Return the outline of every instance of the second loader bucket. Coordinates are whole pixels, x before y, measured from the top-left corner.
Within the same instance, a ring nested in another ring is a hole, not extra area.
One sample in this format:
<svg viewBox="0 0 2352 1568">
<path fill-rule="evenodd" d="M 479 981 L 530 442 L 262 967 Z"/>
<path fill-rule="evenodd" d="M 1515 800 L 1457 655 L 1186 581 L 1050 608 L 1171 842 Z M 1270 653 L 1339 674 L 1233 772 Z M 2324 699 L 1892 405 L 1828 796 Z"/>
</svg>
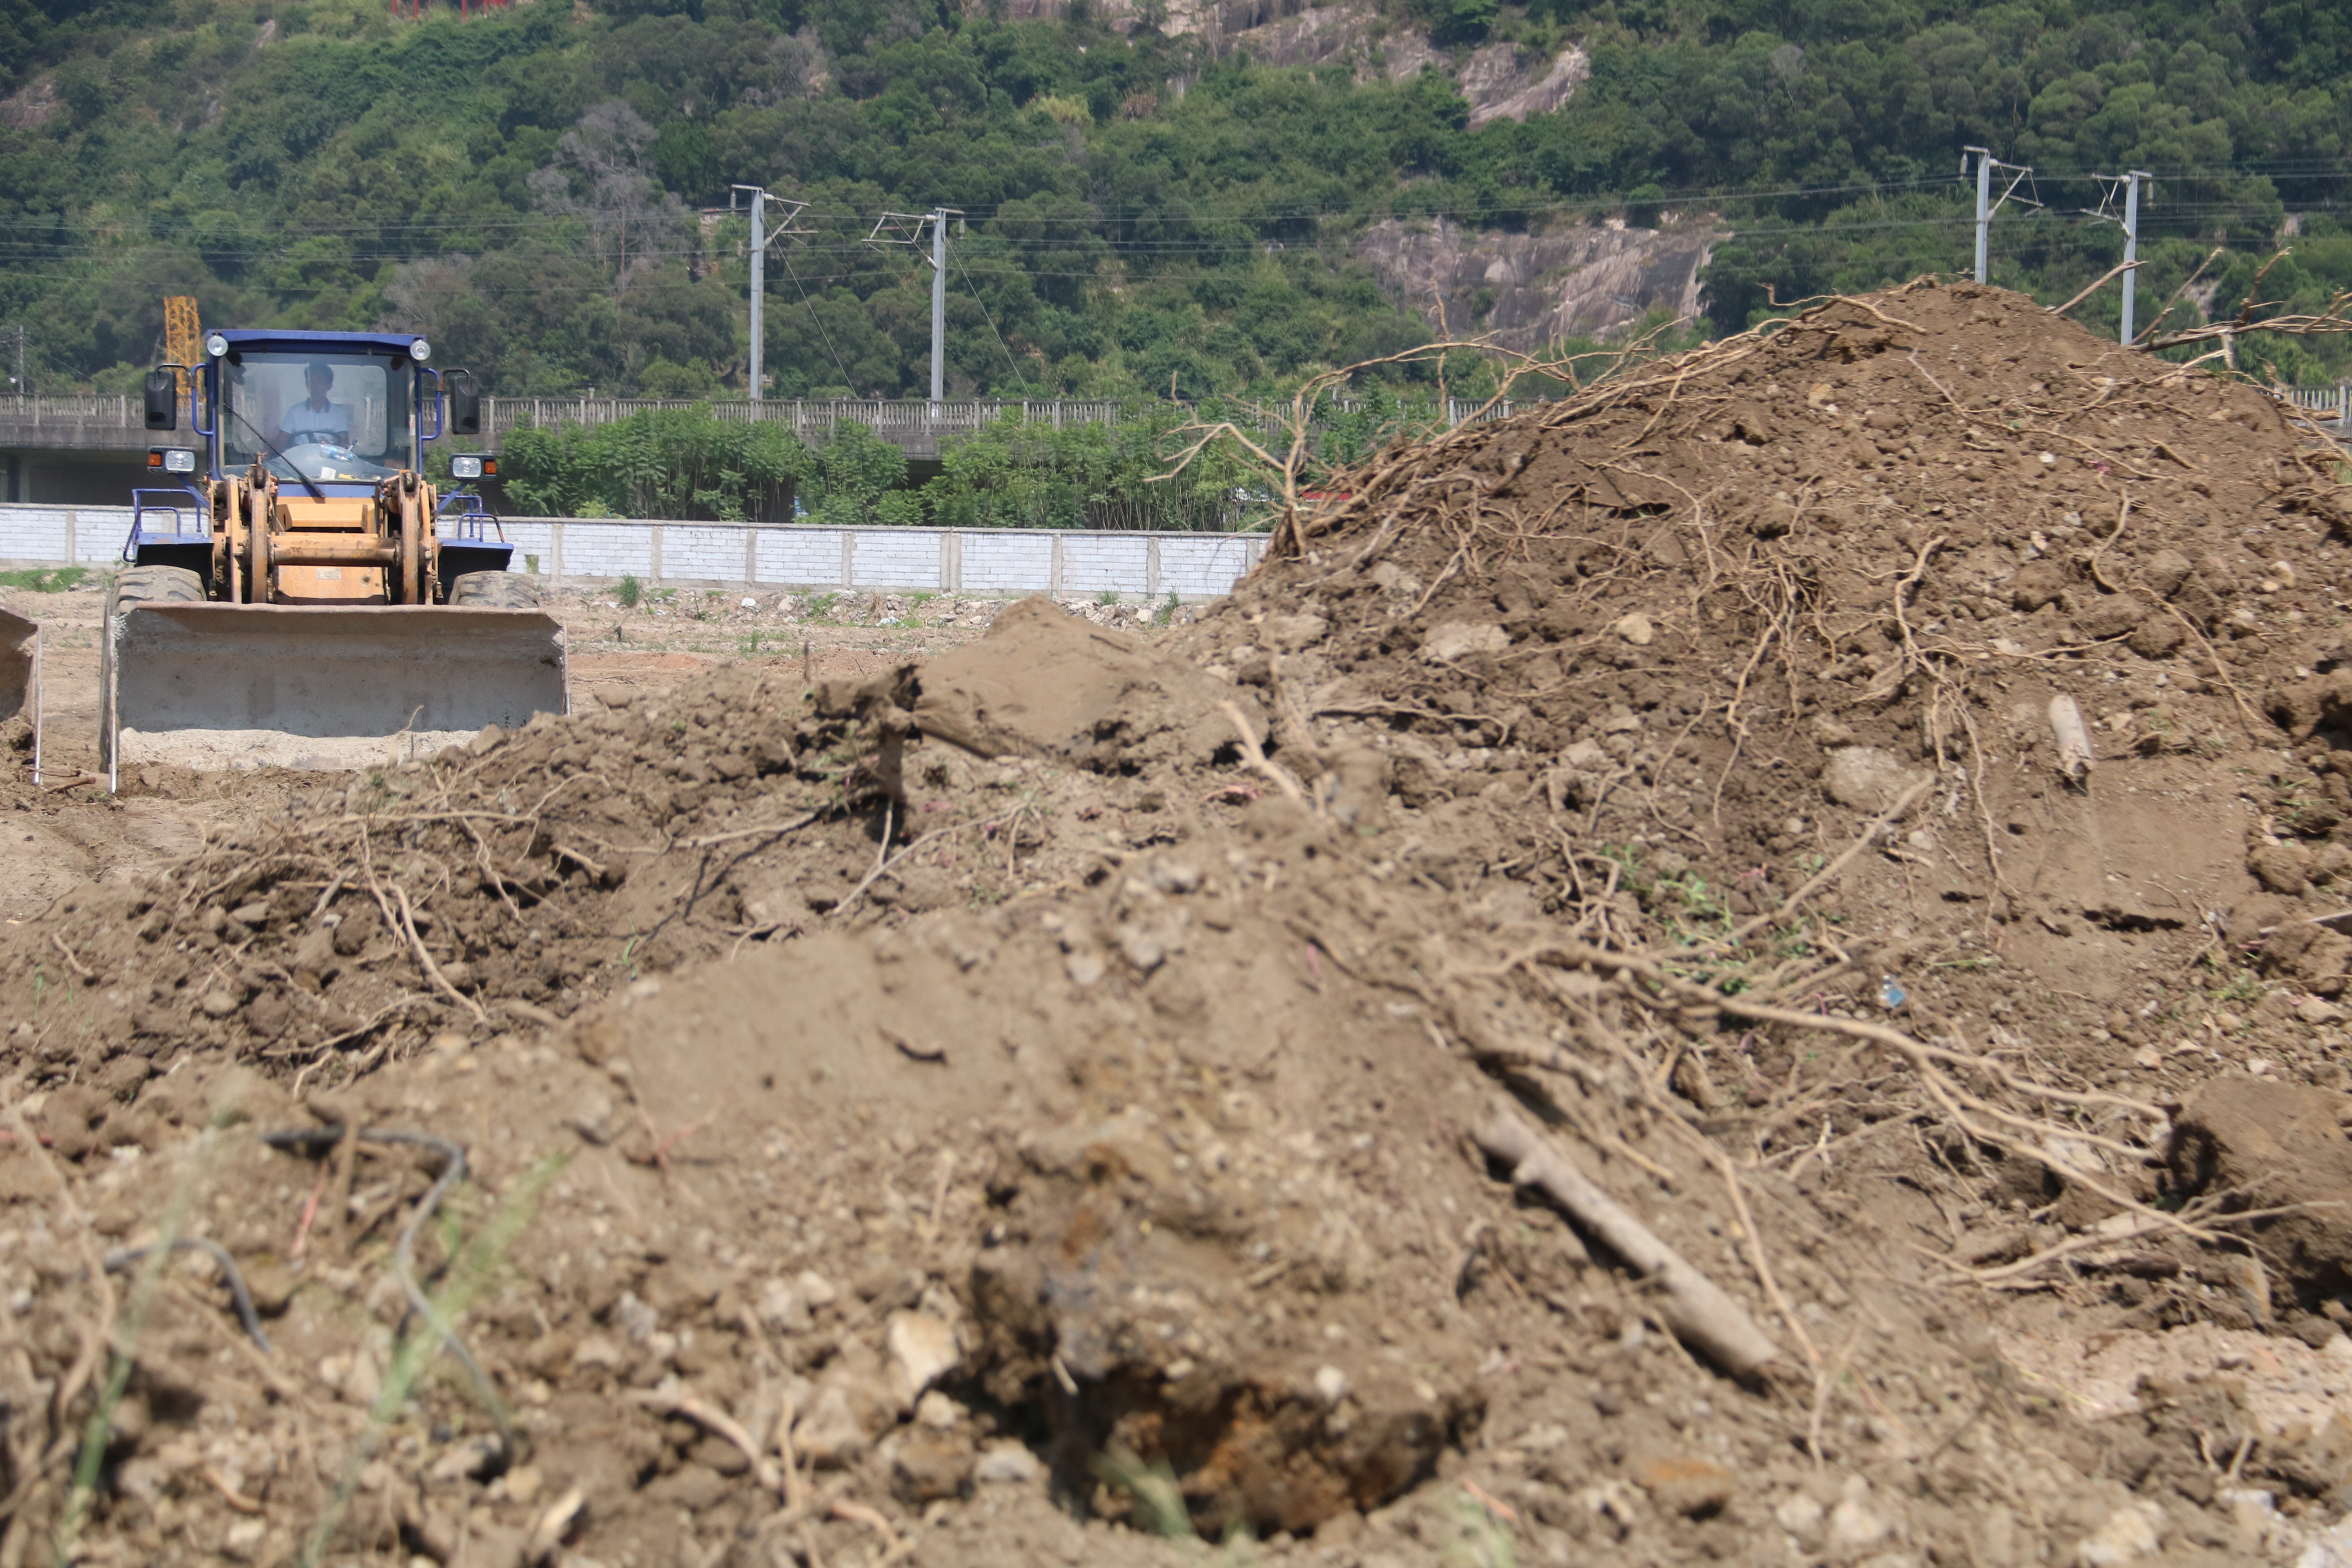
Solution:
<svg viewBox="0 0 2352 1568">
<path fill-rule="evenodd" d="M 536 713 L 568 710 L 564 633 L 559 622 L 541 611 L 464 607 L 233 605 L 208 604 L 138 604 L 110 616 L 104 656 L 104 754 L 110 775 L 150 761 L 204 769 L 275 765 L 320 770 L 373 766 L 431 752 L 490 725 L 517 728 Z"/>
<path fill-rule="evenodd" d="M 0 609 L 0 721 L 21 713 L 32 721 L 37 712 L 39 624 Z"/>
<path fill-rule="evenodd" d="M 21 715 L 33 728 L 35 784 L 42 783 L 40 656 L 40 624 L 0 609 L 0 721 Z"/>
</svg>

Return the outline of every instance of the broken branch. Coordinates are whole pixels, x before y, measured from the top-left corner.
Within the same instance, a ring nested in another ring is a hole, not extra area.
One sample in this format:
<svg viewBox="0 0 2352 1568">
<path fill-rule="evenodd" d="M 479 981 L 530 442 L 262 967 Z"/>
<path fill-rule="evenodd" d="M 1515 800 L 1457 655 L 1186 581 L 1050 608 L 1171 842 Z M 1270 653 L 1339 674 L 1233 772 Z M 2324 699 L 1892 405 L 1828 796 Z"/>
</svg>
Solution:
<svg viewBox="0 0 2352 1568">
<path fill-rule="evenodd" d="M 1750 1378 L 1780 1354 L 1779 1347 L 1733 1299 L 1592 1182 L 1505 1101 L 1497 1100 L 1488 1119 L 1472 1134 L 1482 1149 L 1510 1164 L 1514 1184 L 1536 1186 L 1629 1264 L 1659 1283 L 1664 1293 L 1664 1317 L 1675 1333 L 1702 1350 L 1737 1377 Z"/>
</svg>

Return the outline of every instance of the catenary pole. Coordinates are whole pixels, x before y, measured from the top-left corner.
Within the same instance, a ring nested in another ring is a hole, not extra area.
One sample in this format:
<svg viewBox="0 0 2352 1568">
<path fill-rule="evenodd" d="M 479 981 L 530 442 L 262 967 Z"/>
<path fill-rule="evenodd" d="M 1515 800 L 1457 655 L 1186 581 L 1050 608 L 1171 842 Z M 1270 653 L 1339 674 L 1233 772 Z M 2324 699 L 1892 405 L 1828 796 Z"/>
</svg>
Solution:
<svg viewBox="0 0 2352 1568">
<path fill-rule="evenodd" d="M 1977 179 L 1975 228 L 1974 276 L 1979 285 L 1988 281 L 1990 212 L 1990 184 L 1993 160 L 1988 148 L 1970 147 L 1964 150 L 1964 154 L 1973 153 L 1977 157 Z"/>
<path fill-rule="evenodd" d="M 763 230 L 765 189 L 755 189 L 751 195 L 749 323 L 749 399 L 753 405 L 761 401 L 763 389 L 763 329 L 764 259 L 765 237 Z"/>
<path fill-rule="evenodd" d="M 945 326 L 944 321 L 947 209 L 936 207 L 930 215 L 932 228 L 932 299 L 929 397 L 935 410 L 943 398 Z"/>
<path fill-rule="evenodd" d="M 2126 173 L 2126 207 L 2123 224 L 2126 241 L 2125 255 L 2126 268 L 2122 279 L 2120 341 L 2127 346 L 2136 336 L 2136 285 L 2138 234 L 2139 195 L 2141 183 L 2151 178 L 2147 172 L 2133 170 Z"/>
<path fill-rule="evenodd" d="M 773 241 L 802 231 L 795 225 L 807 203 L 772 196 L 763 187 L 740 184 L 730 184 L 730 208 L 733 210 L 736 193 L 750 193 L 751 233 L 749 295 L 749 400 L 757 405 L 763 397 L 763 328 L 764 258 L 767 247 Z M 772 234 L 767 231 L 765 205 L 771 199 L 780 201 L 788 210 Z"/>
</svg>

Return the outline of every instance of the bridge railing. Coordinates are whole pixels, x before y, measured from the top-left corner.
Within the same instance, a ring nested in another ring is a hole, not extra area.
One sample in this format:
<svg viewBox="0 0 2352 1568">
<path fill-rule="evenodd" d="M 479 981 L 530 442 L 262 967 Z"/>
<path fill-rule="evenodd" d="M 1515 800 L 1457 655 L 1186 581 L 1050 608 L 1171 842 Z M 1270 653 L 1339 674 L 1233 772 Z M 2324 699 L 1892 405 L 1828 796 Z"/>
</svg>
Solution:
<svg viewBox="0 0 2352 1568">
<path fill-rule="evenodd" d="M 143 401 L 126 395 L 89 394 L 0 395 L 0 420 L 37 425 L 76 423 L 121 428 L 143 427 Z"/>
<path fill-rule="evenodd" d="M 790 425 L 803 439 L 827 440 L 841 424 L 858 423 L 885 439 L 908 440 L 971 434 L 1009 415 L 1018 414 L 1028 423 L 1055 426 L 1119 423 L 1127 405 L 1109 399 L 950 399 L 935 405 L 923 400 L 769 400 L 755 404 L 742 400 L 708 402 L 715 417 L 730 422 L 772 421 Z M 484 435 L 499 437 L 520 426 L 603 426 L 646 410 L 682 410 L 696 407 L 698 400 L 554 397 L 484 397 Z M 1444 420 L 1454 425 L 1477 416 L 1486 404 L 1478 399 L 1448 398 Z M 1436 402 L 1405 405 L 1401 413 L 1410 422 L 1433 422 L 1439 417 Z M 1506 401 L 1483 415 L 1486 420 L 1504 418 L 1528 405 Z"/>
<path fill-rule="evenodd" d="M 943 438 L 969 435 L 1010 414 L 1020 414 L 1028 423 L 1061 426 L 1119 423 L 1129 405 L 1111 399 L 952 399 L 935 404 L 914 399 L 742 400 L 487 396 L 482 400 L 483 438 L 494 441 L 520 427 L 602 426 L 651 410 L 682 411 L 706 405 L 720 421 L 771 421 L 788 425 L 803 441 L 823 445 L 845 424 L 860 424 L 883 439 L 901 446 L 936 444 Z M 143 401 L 129 394 L 0 395 L 0 426 L 79 426 L 87 428 L 136 430 L 143 427 Z M 1466 420 L 1502 420 L 1536 405 L 1528 401 L 1504 401 L 1488 409 L 1478 398 L 1448 398 L 1442 416 L 1435 400 L 1402 405 L 1398 416 L 1408 426 L 1457 425 Z M 2320 420 L 2334 420 L 2352 435 L 2352 384 L 2273 389 L 2288 405 Z M 1267 433 L 1281 433 L 1279 404 L 1268 406 Z M 1352 412 L 1353 401 L 1342 399 L 1339 405 Z"/>
<path fill-rule="evenodd" d="M 482 404 L 484 437 L 497 437 L 520 427 L 592 426 L 618 422 L 641 412 L 688 410 L 706 402 L 715 417 L 730 423 L 772 422 L 788 425 L 802 439 L 827 440 L 843 423 L 861 424 L 883 439 L 901 442 L 970 434 L 1013 411 L 1032 421 L 1055 426 L 1118 423 L 1121 405 L 1113 400 L 1038 400 L 954 399 L 934 404 L 920 400 L 717 400 L 488 396 Z"/>
<path fill-rule="evenodd" d="M 614 423 L 646 411 L 681 411 L 706 405 L 718 419 L 732 422 L 771 421 L 788 425 L 802 437 L 826 440 L 843 424 L 856 423 L 887 439 L 922 439 L 973 433 L 1012 413 L 1030 423 L 1056 426 L 1118 423 L 1128 405 L 1113 399 L 950 399 L 936 404 L 914 399 L 719 400 L 561 396 L 489 396 L 482 399 L 483 435 L 493 438 L 522 427 L 593 426 Z M 143 426 L 143 400 L 126 394 L 66 394 L 62 395 L 0 395 L 0 424 L 37 425 L 75 423 L 130 430 Z M 1451 398 L 1444 413 L 1444 423 L 1454 424 L 1472 417 L 1485 405 L 1479 399 Z M 1409 423 L 1435 423 L 1440 416 L 1435 400 L 1405 405 L 1400 412 Z M 1505 402 L 1486 413 L 1487 419 L 1507 417 L 1528 405 Z"/>
</svg>

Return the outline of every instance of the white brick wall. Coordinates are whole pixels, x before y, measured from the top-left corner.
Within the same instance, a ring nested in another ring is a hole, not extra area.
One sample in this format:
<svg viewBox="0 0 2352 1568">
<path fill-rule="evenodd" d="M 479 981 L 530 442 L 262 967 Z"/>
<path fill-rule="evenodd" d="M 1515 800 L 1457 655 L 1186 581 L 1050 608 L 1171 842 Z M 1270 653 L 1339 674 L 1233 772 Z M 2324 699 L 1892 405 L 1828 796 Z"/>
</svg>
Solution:
<svg viewBox="0 0 2352 1568">
<path fill-rule="evenodd" d="M 961 534 L 962 591 L 978 594 L 1034 592 L 1049 584 L 1052 553 L 1052 536 L 1045 533 L 967 531 Z"/>
<path fill-rule="evenodd" d="M 562 559 L 563 574 L 568 577 L 596 577 L 615 578 L 628 574 L 649 579 L 653 574 L 652 530 L 641 525 L 629 523 L 593 523 L 568 521 L 563 523 Z"/>
<path fill-rule="evenodd" d="M 103 566 L 121 563 L 131 529 L 131 510 L 128 508 L 74 508 L 74 563 L 85 566 Z M 182 527 L 191 527 L 196 520 L 184 514 Z"/>
<path fill-rule="evenodd" d="M 13 505 L 0 508 L 0 559 L 50 564 L 68 563 L 68 509 Z M 127 532 L 127 510 L 123 527 Z"/>
<path fill-rule="evenodd" d="M 503 538 L 514 545 L 513 570 L 527 571 L 527 556 L 537 556 L 541 579 L 607 581 L 630 574 L 646 580 L 732 584 L 742 583 L 749 533 L 756 584 L 773 587 L 856 588 L 1011 595 L 1050 591 L 1089 596 L 1106 590 L 1131 597 L 1174 593 L 1188 599 L 1223 595 L 1259 560 L 1265 536 L 974 530 L 866 529 L 519 518 L 502 521 Z M 0 563 L 106 565 L 117 562 L 130 525 L 130 508 L 0 504 Z M 849 583 L 844 583 L 845 531 L 854 555 Z M 956 575 L 942 582 L 943 542 Z M 1060 583 L 1053 582 L 1055 548 L 1063 559 Z M 660 570 L 655 571 L 656 532 L 660 535 Z"/>
<path fill-rule="evenodd" d="M 852 587 L 930 591 L 940 587 L 940 530 L 899 528 L 853 531 Z"/>
<path fill-rule="evenodd" d="M 794 528 L 762 528 L 757 542 L 756 580 L 762 584 L 795 586 L 842 586 L 843 530 Z"/>
<path fill-rule="evenodd" d="M 1184 597 L 1213 596 L 1228 592 L 1233 583 L 1255 563 L 1257 548 L 1263 542 L 1255 536 L 1171 534 L 1159 536 L 1160 569 L 1157 594 L 1173 593 Z"/>
<path fill-rule="evenodd" d="M 661 525 L 662 557 L 661 574 L 665 579 L 694 579 L 733 583 L 742 581 L 745 571 L 745 541 L 743 529 L 673 524 Z"/>
<path fill-rule="evenodd" d="M 1063 568 L 1060 587 L 1065 594 L 1090 595 L 1105 591 L 1133 595 L 1148 593 L 1148 539 L 1143 534 L 1089 534 L 1072 531 L 1062 535 Z"/>
<path fill-rule="evenodd" d="M 485 539 L 496 541 L 502 531 L 505 541 L 515 546 L 509 568 L 518 573 L 529 572 L 529 557 L 537 557 L 539 575 L 545 577 L 554 574 L 553 524 L 547 522 L 505 521 L 499 529 L 484 528 Z"/>
</svg>

